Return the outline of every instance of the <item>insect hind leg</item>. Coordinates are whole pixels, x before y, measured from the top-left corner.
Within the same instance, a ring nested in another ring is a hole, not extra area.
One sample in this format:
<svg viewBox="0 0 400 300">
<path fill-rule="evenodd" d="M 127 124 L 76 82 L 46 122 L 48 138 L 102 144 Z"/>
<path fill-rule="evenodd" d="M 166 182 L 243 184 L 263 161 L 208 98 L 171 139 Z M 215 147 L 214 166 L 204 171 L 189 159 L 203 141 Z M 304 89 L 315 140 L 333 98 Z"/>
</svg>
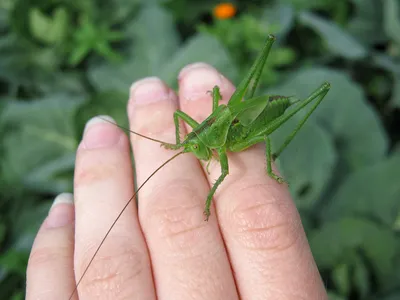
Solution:
<svg viewBox="0 0 400 300">
<path fill-rule="evenodd" d="M 235 152 L 239 152 L 244 150 L 255 144 L 265 141 L 266 151 L 265 151 L 267 166 L 267 173 L 270 177 L 274 179 L 280 183 L 286 182 L 283 178 L 275 174 L 272 169 L 272 161 L 275 159 L 273 153 L 272 155 L 271 146 L 271 142 L 269 136 L 265 135 L 267 136 L 258 136 L 252 137 L 240 143 L 234 145 L 229 148 L 230 151 Z"/>
<path fill-rule="evenodd" d="M 305 123 L 310 116 L 320 104 L 328 92 L 330 88 L 330 84 L 326 82 L 318 89 L 311 94 L 306 100 L 301 101 L 299 102 L 303 102 L 292 112 L 290 117 L 304 107 L 313 100 L 316 99 L 315 103 L 312 106 L 304 117 L 300 121 L 291 133 L 286 139 L 278 150 L 272 155 L 273 159 L 276 159 L 281 153 L 290 143 L 293 139 L 297 133 Z"/>
<path fill-rule="evenodd" d="M 264 137 L 266 148 L 266 152 L 265 150 L 267 165 L 267 173 L 270 177 L 274 179 L 280 183 L 286 182 L 283 178 L 275 174 L 272 169 L 272 162 L 274 159 L 274 155 L 272 154 L 271 147 L 271 142 L 269 137 L 267 136 Z"/>
</svg>

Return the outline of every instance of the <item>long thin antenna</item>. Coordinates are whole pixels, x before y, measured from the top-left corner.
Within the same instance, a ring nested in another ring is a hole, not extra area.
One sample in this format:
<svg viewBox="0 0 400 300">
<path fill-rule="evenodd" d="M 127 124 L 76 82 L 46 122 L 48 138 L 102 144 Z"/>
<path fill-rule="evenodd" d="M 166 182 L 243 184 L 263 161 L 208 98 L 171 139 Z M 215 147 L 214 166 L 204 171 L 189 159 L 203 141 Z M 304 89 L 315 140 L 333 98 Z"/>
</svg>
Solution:
<svg viewBox="0 0 400 300">
<path fill-rule="evenodd" d="M 186 152 L 182 151 L 173 156 L 167 160 L 156 169 L 139 187 L 133 195 L 125 205 L 117 217 L 112 224 L 99 245 L 96 250 L 84 271 L 76 285 L 74 290 L 69 298 L 69 300 L 71 300 L 78 288 L 78 287 L 88 270 L 97 254 L 104 243 L 109 234 L 127 207 L 130 203 L 135 197 L 140 190 L 158 171 L 178 156 Z"/>
<path fill-rule="evenodd" d="M 159 140 L 149 137 L 146 136 L 131 130 L 128 128 L 122 126 L 104 118 L 100 116 L 97 117 L 101 119 L 103 119 L 102 120 L 117 126 L 118 127 L 126 131 L 134 134 L 147 139 L 150 140 L 160 143 L 170 145 L 170 143 L 164 142 L 160 140 Z"/>
</svg>

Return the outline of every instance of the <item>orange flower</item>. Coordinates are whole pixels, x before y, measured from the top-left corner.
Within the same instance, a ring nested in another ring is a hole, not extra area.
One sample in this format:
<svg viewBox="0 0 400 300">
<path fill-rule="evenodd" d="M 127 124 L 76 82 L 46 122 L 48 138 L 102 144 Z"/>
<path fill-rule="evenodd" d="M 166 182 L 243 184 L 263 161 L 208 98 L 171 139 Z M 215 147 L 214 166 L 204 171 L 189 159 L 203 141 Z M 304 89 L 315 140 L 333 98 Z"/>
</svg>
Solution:
<svg viewBox="0 0 400 300">
<path fill-rule="evenodd" d="M 233 17 L 236 13 L 236 7 L 231 3 L 220 3 L 214 8 L 213 12 L 215 17 L 219 19 L 228 19 Z"/>
</svg>

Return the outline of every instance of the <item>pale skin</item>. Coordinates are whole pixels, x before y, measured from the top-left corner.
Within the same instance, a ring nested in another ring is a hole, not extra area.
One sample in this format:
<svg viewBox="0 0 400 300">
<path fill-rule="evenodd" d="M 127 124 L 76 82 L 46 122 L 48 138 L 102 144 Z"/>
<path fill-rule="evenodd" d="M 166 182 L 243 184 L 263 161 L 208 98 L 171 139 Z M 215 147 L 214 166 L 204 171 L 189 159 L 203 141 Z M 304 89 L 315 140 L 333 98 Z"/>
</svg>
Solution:
<svg viewBox="0 0 400 300">
<path fill-rule="evenodd" d="M 211 186 L 220 173 L 219 162 L 212 162 L 207 173 L 205 164 L 201 164 L 191 153 L 181 155 L 167 165 L 148 182 L 139 193 L 138 207 L 131 203 L 109 235 L 79 286 L 78 293 L 71 299 L 252 299 L 327 299 L 326 292 L 311 252 L 296 208 L 285 184 L 280 184 L 266 174 L 265 146 L 261 144 L 239 153 L 228 153 L 229 174 L 215 193 L 210 220 L 205 223 L 203 213 L 205 200 Z M 129 151 L 129 141 L 127 135 L 115 125 L 97 120 L 87 125 L 83 139 L 77 151 L 73 203 L 65 195 L 58 198 L 36 236 L 27 271 L 27 299 L 68 299 L 82 273 L 105 233 L 134 191 L 134 180 Z M 225 104 L 235 89 L 228 80 L 209 65 L 199 63 L 184 67 L 179 76 L 179 94 L 174 93 L 165 83 L 154 77 L 141 80 L 132 85 L 127 109 L 131 129 L 147 136 L 169 142 L 175 142 L 174 111 L 179 108 L 201 123 L 210 113 L 213 106 L 209 91 L 218 84 Z M 157 143 L 130 134 L 130 142 L 135 156 L 136 180 L 139 186 L 160 165 L 177 152 L 160 147 Z M 192 129 L 181 122 L 181 134 L 186 133 Z"/>
</svg>

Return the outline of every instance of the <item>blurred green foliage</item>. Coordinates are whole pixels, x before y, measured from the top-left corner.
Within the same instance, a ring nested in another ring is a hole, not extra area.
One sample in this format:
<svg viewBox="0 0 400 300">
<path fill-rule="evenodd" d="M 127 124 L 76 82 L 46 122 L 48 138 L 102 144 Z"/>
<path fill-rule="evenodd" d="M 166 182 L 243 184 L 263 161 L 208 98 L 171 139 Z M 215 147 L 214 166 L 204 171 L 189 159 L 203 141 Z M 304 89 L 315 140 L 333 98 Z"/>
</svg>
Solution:
<svg viewBox="0 0 400 300">
<path fill-rule="evenodd" d="M 298 0 L 237 2 L 239 15 L 227 20 L 215 20 L 211 11 L 218 1 L 206 0 L 199 2 L 183 0 L 148 1 L 114 0 L 1 0 L 0 5 L 0 249 L 0 299 L 24 299 L 26 264 L 34 236 L 56 194 L 72 190 L 72 180 L 76 148 L 85 122 L 92 116 L 105 113 L 111 115 L 122 124 L 126 124 L 125 107 L 130 83 L 145 76 L 159 76 L 175 89 L 178 71 L 188 63 L 202 61 L 212 64 L 235 83 L 245 74 L 268 34 L 273 32 L 277 39 L 263 75 L 260 90 L 304 97 L 324 80 L 332 83 L 332 90 L 292 143 L 283 153 L 277 163 L 290 184 L 290 189 L 298 207 L 316 260 L 330 295 L 331 299 L 400 299 L 400 130 L 400 3 L 396 0 L 341 0 L 335 1 Z M 273 143 L 279 143 L 301 114 L 274 133 Z"/>
</svg>

